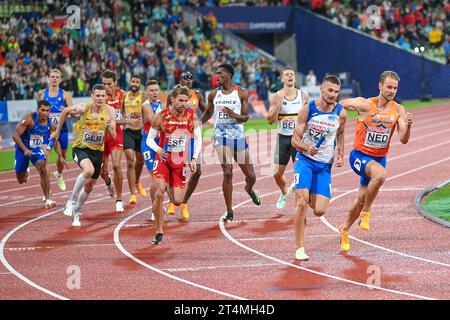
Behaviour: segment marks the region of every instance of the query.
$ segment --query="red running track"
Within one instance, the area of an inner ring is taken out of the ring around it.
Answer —
[[[415,119],[410,142],[404,146],[394,137],[388,160],[388,178],[373,206],[370,232],[364,232],[354,226],[351,231],[351,251],[347,254],[339,253],[339,236],[335,229],[343,220],[356,191],[358,179],[348,166],[348,158],[355,127],[351,120],[346,129],[346,161],[343,168],[333,168],[333,200],[329,211],[322,220],[317,218],[309,211],[305,245],[311,260],[300,263],[293,259],[295,250],[292,217],[294,202],[291,195],[283,212],[276,210],[275,204],[280,192],[269,172],[276,134],[252,136],[250,144],[258,178],[255,189],[264,195],[262,207],[255,207],[243,190],[244,178],[237,165],[234,172],[234,186],[235,221],[224,225],[219,220],[225,209],[221,188],[221,170],[218,164],[205,165],[200,183],[190,202],[191,220],[187,222],[180,221],[178,216],[166,216],[164,243],[154,247],[149,243],[154,233],[153,222],[149,221],[150,198],[139,198],[138,206],[127,206],[126,214],[115,214],[113,200],[107,198],[100,179],[83,211],[81,229],[71,228],[71,221],[60,212],[70,192],[59,192],[51,185],[59,207],[49,211],[42,208],[38,177],[33,169],[26,189],[17,184],[12,172],[0,174],[3,183],[0,188],[0,299],[287,299],[450,299],[450,254],[448,247],[450,236],[448,229],[426,219],[416,212],[413,201],[416,194],[428,186],[444,179],[450,170],[450,141],[443,138],[448,136],[450,119],[447,105],[414,110]],[[69,289],[67,284],[74,266],[80,271],[80,289]],[[65,176],[70,190],[79,171],[72,162]],[[148,189],[149,177],[144,173],[143,183]],[[206,141],[204,149],[210,152],[212,143]],[[292,165],[286,175],[292,180]],[[373,274],[379,275],[374,282]],[[124,191],[128,191],[125,181]]]

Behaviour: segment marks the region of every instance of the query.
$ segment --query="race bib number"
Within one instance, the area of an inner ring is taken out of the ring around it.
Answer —
[[[170,152],[181,152],[185,151],[186,142],[187,140],[187,136],[185,135],[170,135],[168,138],[168,149],[166,149]]]
[[[146,161],[150,160],[151,156],[150,151],[145,151],[143,154],[144,160]]]
[[[281,133],[293,133],[295,129],[296,119],[292,118],[283,118],[285,119],[281,119],[280,122],[279,129]]]
[[[102,131],[95,131],[87,129],[86,130],[83,136],[83,142],[84,144],[97,145],[101,145],[103,144],[104,136],[104,132]]]
[[[30,138],[30,148],[34,148],[41,147],[43,143],[43,137],[40,135],[31,135]]]
[[[368,126],[367,129],[364,145],[369,147],[382,149],[388,147],[390,135],[391,133],[391,128],[378,127]]]
[[[309,128],[308,131],[308,136],[314,141],[318,141],[320,138],[323,131],[318,130],[311,128]]]
[[[155,160],[153,164],[153,168],[151,169],[156,170],[157,169],[159,161],[157,160]]]
[[[299,174],[297,173],[295,174],[294,175],[294,183],[296,186],[299,182]]]
[[[50,121],[53,126],[57,127],[60,119],[61,113],[50,113],[49,117]]]
[[[222,108],[220,108],[217,114],[217,122],[226,123],[236,123],[235,118],[231,117],[226,113],[224,112]]]

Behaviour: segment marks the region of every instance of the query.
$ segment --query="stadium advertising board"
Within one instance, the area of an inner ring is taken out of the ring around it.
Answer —
[[[205,7],[196,9],[202,14],[205,15],[212,13],[217,18],[218,26],[219,28],[223,28],[233,32],[242,33],[287,33],[292,32],[293,28],[293,13],[292,8],[282,7],[284,8],[277,8],[233,7],[225,7],[203,8]]]

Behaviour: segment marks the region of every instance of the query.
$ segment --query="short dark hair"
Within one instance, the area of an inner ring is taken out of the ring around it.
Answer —
[[[38,106],[36,107],[41,108],[43,106],[45,106],[50,107],[51,105],[49,101],[45,100],[41,100],[39,101],[38,102]]]
[[[105,86],[102,84],[95,84],[92,88],[92,92],[94,92],[96,90],[105,90]]]
[[[340,86],[341,84],[340,78],[338,76],[334,75],[326,75],[323,79],[322,83],[329,82],[331,82],[332,83]]]
[[[223,69],[231,75],[232,78],[234,74],[234,69],[231,65],[227,64],[222,64],[218,66],[218,68],[222,68]]]
[[[386,78],[390,78],[396,80],[396,81],[400,81],[400,78],[396,72],[392,71],[385,71],[380,75],[379,79],[379,83],[382,84],[385,82]]]
[[[130,80],[134,78],[138,78],[142,84],[142,77],[140,75],[134,74],[132,76],[131,74]]]
[[[146,84],[146,88],[147,87],[151,85],[158,85],[159,87],[159,84],[157,80],[151,79],[152,80],[147,80],[145,86]]]
[[[102,78],[113,79],[111,80],[115,81],[117,80],[117,76],[115,72],[110,70],[105,70],[102,74]]]

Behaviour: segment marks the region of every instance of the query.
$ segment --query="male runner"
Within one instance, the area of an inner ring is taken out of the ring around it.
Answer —
[[[105,182],[107,192],[110,197],[115,197],[115,202],[116,212],[124,212],[124,204],[122,200],[123,180],[123,172],[120,164],[123,151],[123,142],[124,136],[121,124],[125,123],[123,116],[124,93],[121,89],[116,88],[117,82],[117,76],[115,72],[107,70],[102,73],[102,82],[105,88],[107,96],[106,104],[114,108],[115,112],[116,134],[114,139],[109,135],[107,134],[104,139],[105,144],[104,147],[101,171],[101,176]],[[110,156],[111,156],[113,168],[113,177],[115,190],[111,183],[111,179],[108,170],[108,165]]]
[[[61,115],[61,121],[65,120],[68,114],[81,116],[76,125],[76,137],[73,143],[73,159],[83,171],[77,178],[71,195],[65,206],[64,214],[73,217],[72,226],[77,227],[81,227],[80,216],[80,212],[81,206],[85,203],[95,184],[100,174],[103,159],[104,139],[107,131],[113,140],[116,138],[115,109],[106,104],[107,95],[105,88],[102,84],[95,84],[92,89],[92,102],[79,104],[66,108]],[[51,137],[57,139],[61,131],[61,122],[58,127]]]
[[[321,95],[320,99],[311,101],[308,105],[300,110],[294,134],[292,138],[292,144],[298,151],[294,167],[294,179],[296,191],[296,209],[294,217],[296,251],[295,258],[299,260],[305,260],[309,258],[304,249],[304,236],[306,225],[306,216],[308,204],[313,210],[316,216],[321,217],[328,209],[331,196],[331,170],[334,159],[334,151],[337,143],[336,167],[342,166],[344,154],[344,127],[347,115],[342,106],[336,102],[340,89],[340,81],[338,77],[329,75],[324,78],[320,87]]]
[[[243,123],[248,121],[249,117],[248,112],[248,95],[247,91],[232,83],[232,77],[234,73],[233,67],[228,64],[223,64],[217,67],[217,76],[220,87],[211,91],[208,97],[208,103],[207,108],[201,118],[201,123],[208,121],[214,113],[214,145],[220,161],[223,173],[223,182],[222,187],[226,205],[227,211],[224,221],[233,221],[232,197],[233,183],[232,185],[233,169],[232,157],[236,161],[244,174],[246,178],[246,185],[244,189],[250,196],[253,201],[257,206],[261,205],[261,198],[253,189],[256,179],[252,162],[251,164],[247,140],[244,134],[244,127]]]
[[[62,112],[64,108],[73,105],[73,101],[70,94],[59,87],[62,80],[62,74],[60,70],[56,69],[51,69],[49,73],[49,87],[39,91],[37,99],[49,101],[51,106],[49,118],[55,128],[57,127]],[[65,164],[61,160],[66,158],[69,141],[68,127],[67,122],[64,122],[59,140],[63,157],[57,161],[57,171],[53,173],[53,174],[57,181],[58,186],[62,191],[66,191],[66,185],[62,175]],[[50,153],[46,150],[44,150],[45,153]]]
[[[286,183],[286,178],[284,173],[290,158],[294,163],[297,150],[291,144],[291,139],[295,129],[296,120],[300,109],[307,104],[309,98],[307,93],[300,90],[295,87],[296,81],[295,70],[287,68],[283,71],[281,80],[284,86],[281,90],[277,92],[271,97],[269,110],[266,117],[270,124],[274,124],[277,120],[279,121],[277,130],[278,134],[274,158],[275,168],[274,178],[281,191],[281,194],[276,205],[276,209],[283,209],[285,204],[288,193],[295,190],[295,184],[294,182],[288,190]]]
[[[142,105],[144,101],[144,94],[141,90],[141,77],[132,74],[130,82],[130,91],[126,93],[124,101],[125,108],[124,147],[124,151],[127,162],[127,178],[130,191],[131,192],[129,204],[137,204],[136,189],[142,197],[146,195],[145,190],[139,182],[144,163],[144,159],[141,152],[142,130],[143,126],[142,115]]]
[[[55,201],[50,199],[50,183],[46,165],[47,163],[47,158],[44,151],[49,141],[50,132],[54,130],[55,128],[49,118],[51,108],[50,101],[42,100],[38,102],[37,111],[29,114],[21,121],[17,127],[13,136],[15,143],[15,169],[17,181],[21,184],[27,182],[29,171],[29,160],[35,166],[40,176],[41,184],[45,199],[45,208],[51,208],[56,205]],[[61,151],[59,141],[55,141],[55,149],[58,155],[58,160],[65,166],[65,161]]]
[[[199,108],[203,114],[206,108],[205,100],[203,96],[199,91],[192,89],[194,81],[193,74],[189,71],[181,73],[179,80],[179,84],[187,87],[191,90],[191,94],[188,101],[188,107],[192,109],[196,115]],[[184,219],[188,220],[190,216],[187,203],[192,194],[197,186],[201,175],[201,166],[200,159],[198,159],[197,164],[197,168],[195,172],[190,177],[188,183],[187,189],[183,200],[181,206],[181,214]],[[167,214],[175,214],[176,206],[171,202],[170,202],[167,209]],[[190,147],[190,151],[192,154],[194,138],[192,136]],[[167,105],[170,106],[172,98],[170,94],[167,100]]]
[[[159,98],[160,91],[159,90],[159,83],[155,80],[148,80],[146,83],[146,94],[148,98],[142,105],[143,128],[144,128],[143,136],[141,144],[141,149],[143,157],[151,179],[150,186],[152,186],[154,181],[153,174],[153,169],[154,161],[156,153],[147,145],[147,137],[151,127],[155,115],[163,110],[163,106]],[[153,203],[155,199],[154,188],[150,188],[150,194],[152,202]],[[151,220],[154,220],[154,213],[152,209]],[[159,137],[154,138],[157,144],[159,141]]]
[[[151,149],[157,153],[154,165],[154,183],[152,187],[155,189],[155,200],[153,205],[156,215],[155,219],[156,231],[155,237],[152,241],[153,245],[161,243],[163,236],[163,220],[162,216],[163,212],[163,203],[164,195],[170,185],[173,190],[173,200],[175,205],[179,205],[184,197],[186,184],[186,163],[190,160],[190,170],[195,173],[196,167],[196,160],[200,154],[202,138],[201,135],[201,129],[197,117],[191,109],[186,106],[190,95],[190,89],[180,85],[176,85],[172,92],[172,105],[159,113],[156,114],[147,139],[147,143]],[[193,157],[189,160],[186,154],[188,144],[193,133],[195,140]],[[160,133],[160,139],[157,145],[155,138]]]
[[[358,115],[354,144],[349,159],[350,165],[355,173],[361,177],[358,194],[349,211],[345,222],[340,226],[341,236],[340,248],[344,251],[350,251],[349,230],[356,219],[360,216],[360,229],[369,231],[370,208],[387,176],[386,167],[386,160],[392,136],[396,127],[399,134],[400,140],[403,144],[408,143],[413,119],[412,114],[406,112],[404,107],[394,101],[398,89],[399,77],[394,71],[384,71],[379,78],[379,96],[367,99],[361,98],[347,99],[340,102],[345,109],[357,111]]]

